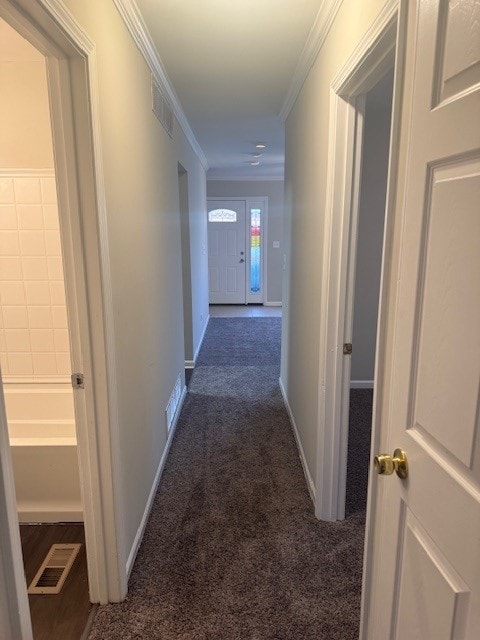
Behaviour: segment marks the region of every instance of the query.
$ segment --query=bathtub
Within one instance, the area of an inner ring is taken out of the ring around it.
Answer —
[[[81,500],[73,401],[73,392],[69,382],[39,382],[28,383],[12,382],[5,380],[4,390],[18,509],[19,522],[83,522],[83,513]]]

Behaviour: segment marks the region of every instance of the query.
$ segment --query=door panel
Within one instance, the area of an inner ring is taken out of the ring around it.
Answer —
[[[227,275],[226,289],[227,293],[232,294],[238,293],[238,286],[237,267],[236,266],[232,267],[227,267],[226,271]]]
[[[431,205],[427,209],[428,222],[425,237],[425,254],[423,258],[423,307],[415,338],[418,343],[417,374],[414,396],[413,418],[408,423],[426,432],[467,467],[471,466],[476,428],[478,383],[480,372],[480,343],[473,338],[480,328],[480,300],[471,294],[476,274],[480,274],[480,212],[471,204],[480,202],[480,163],[471,161],[433,170]],[[462,331],[452,331],[452,327],[462,327]],[[458,424],[464,425],[462,429],[458,430]]]
[[[218,293],[220,290],[220,282],[219,271],[218,267],[209,267],[209,285],[211,293]]]
[[[399,264],[390,271],[391,301],[395,313],[390,327],[384,375],[389,385],[389,394],[384,394],[380,438],[389,454],[398,446],[406,451],[410,468],[409,478],[403,482],[396,475],[374,478],[378,486],[376,493],[374,543],[366,564],[375,567],[369,593],[368,639],[474,640],[480,627],[480,439],[479,410],[480,366],[480,97],[480,5],[474,0],[418,0],[409,3],[408,12],[400,175],[406,179],[397,185],[396,225],[393,246],[399,248]]]
[[[437,59],[437,70],[438,84],[436,88],[437,104],[463,91],[467,90],[480,80],[480,10],[478,4],[473,1],[443,2],[440,8],[440,27],[437,41],[439,45],[443,45],[443,60],[440,53]]]
[[[226,211],[225,215],[219,214],[212,217],[217,220],[223,219],[227,221],[208,221],[209,259],[209,303],[246,303],[246,290],[245,286],[246,278],[245,243],[246,205],[245,201],[225,201],[208,201],[208,210]]]
[[[394,636],[395,640],[425,640],[429,638],[437,640],[447,640],[464,637],[464,630],[470,593],[469,589],[435,545],[410,511],[406,510],[405,526],[403,533],[403,550],[400,568],[400,580],[398,610]]]

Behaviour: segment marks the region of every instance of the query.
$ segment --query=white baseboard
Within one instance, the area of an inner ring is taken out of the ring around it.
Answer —
[[[295,421],[286,393],[282,380],[279,377],[279,385],[287,412],[288,413],[292,428],[296,442],[306,481],[310,496],[315,505],[315,486],[309,471],[304,452]]]
[[[185,368],[188,369],[193,369],[195,365],[200,349],[204,339],[208,324],[210,319],[210,315],[208,315],[203,329],[202,334],[196,349],[193,360],[185,360]]]
[[[80,509],[62,509],[56,510],[51,508],[33,509],[23,508],[20,506],[17,511],[19,522],[23,524],[34,523],[49,523],[72,522],[84,522],[84,512]]]
[[[350,384],[350,388],[353,389],[373,389],[374,387],[374,381],[372,380],[351,380]]]
[[[159,464],[147,502],[141,522],[137,532],[127,560],[126,567],[127,577],[129,578],[142,540],[147,522],[152,508],[153,502],[165,465],[177,425],[179,416],[186,396],[187,390],[186,386],[184,386],[172,424],[167,442]]]
[[[265,302],[264,301],[263,306],[270,307],[282,307],[282,302]]]

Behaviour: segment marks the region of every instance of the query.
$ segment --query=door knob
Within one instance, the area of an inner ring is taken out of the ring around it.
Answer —
[[[400,449],[395,449],[393,457],[387,454],[381,454],[374,457],[374,466],[378,475],[391,475],[395,471],[401,479],[406,479],[408,476],[408,463],[406,453]]]
[[[245,261],[242,257],[239,262],[240,263],[244,263]]]

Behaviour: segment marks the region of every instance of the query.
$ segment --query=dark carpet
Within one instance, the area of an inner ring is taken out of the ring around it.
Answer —
[[[349,437],[347,471],[346,514],[347,518],[355,513],[364,512],[366,508],[370,450],[372,421],[373,389],[350,389],[349,424]]]
[[[128,597],[123,603],[100,607],[89,640],[137,639],[186,640],[354,640],[358,638],[364,524],[361,510],[339,524],[316,521],[278,382],[281,319],[273,318],[212,318],[189,386],[189,390],[139,553],[131,577]]]

